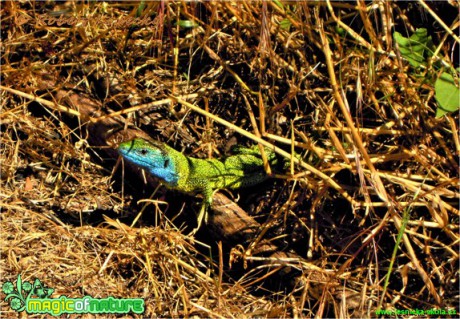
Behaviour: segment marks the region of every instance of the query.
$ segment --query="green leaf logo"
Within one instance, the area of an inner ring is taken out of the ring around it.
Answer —
[[[6,295],[5,299],[4,300],[10,303],[10,307],[14,310],[20,312],[24,310],[25,308],[25,302],[26,298],[23,294],[22,289],[22,280],[20,275],[19,274],[16,283],[17,290],[14,289],[14,287],[13,283],[9,281],[5,282],[2,286],[2,290]]]
[[[29,282],[23,282],[20,274],[16,281],[16,290],[13,283],[9,281],[5,282],[2,286],[2,292],[7,296],[3,299],[10,304],[11,309],[20,312],[25,310],[26,303],[28,299],[35,295],[39,298],[49,298],[54,291],[54,289],[45,286],[41,283],[39,279],[35,279],[34,283],[32,284]]]

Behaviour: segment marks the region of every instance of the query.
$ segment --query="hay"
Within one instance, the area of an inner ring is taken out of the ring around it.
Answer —
[[[19,273],[25,281],[40,280],[55,289],[55,296],[145,298],[146,310],[142,317],[377,317],[375,310],[452,309],[458,311],[459,192],[458,187],[458,113],[435,119],[436,103],[433,81],[440,73],[436,58],[420,70],[412,68],[395,47],[391,32],[396,30],[409,37],[418,27],[436,25],[429,30],[444,65],[452,65],[450,49],[458,50],[458,38],[448,29],[459,20],[441,9],[457,12],[459,3],[357,2],[145,2],[145,7],[135,2],[39,2],[33,3],[5,2],[2,9],[1,210],[1,279],[14,281]],[[306,160],[279,179],[241,193],[239,205],[255,219],[252,225],[261,225],[247,242],[219,245],[205,233],[196,241],[184,231],[196,209],[197,199],[145,185],[132,171],[123,172],[109,137],[122,128],[139,129],[195,157],[216,157],[230,153],[231,145],[252,145],[261,138],[290,153],[292,145]],[[87,125],[109,120],[104,135]],[[8,316],[17,316],[4,300],[1,311]],[[199,115],[177,99],[187,101],[203,110]],[[65,16],[61,22],[49,18]],[[400,233],[399,248],[393,252]],[[150,196],[153,201],[137,202]]]

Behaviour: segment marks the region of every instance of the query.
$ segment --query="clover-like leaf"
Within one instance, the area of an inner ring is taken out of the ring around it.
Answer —
[[[53,294],[54,290],[53,288],[45,288],[45,294],[46,294],[45,298],[47,298],[51,296]]]
[[[20,310],[24,305],[21,299],[17,298],[13,298],[10,303],[10,306],[13,310],[18,311],[22,311]]]
[[[12,282],[8,281],[6,282],[2,285],[2,290],[5,294],[9,294],[13,292],[14,290],[14,286]]]
[[[35,295],[41,298],[41,296],[45,294],[43,288],[43,286],[39,279],[36,279],[33,284],[33,287],[31,295]]]
[[[438,107],[436,113],[436,117],[440,117],[450,112],[454,112],[460,110],[460,89],[457,82],[456,85],[454,78],[451,74],[447,72],[443,72],[438,78],[435,83],[435,97],[438,103]]]
[[[46,296],[46,292],[44,288],[36,288],[34,291],[35,295],[36,295],[40,298],[45,298]]]
[[[423,28],[419,28],[408,38],[404,37],[398,32],[394,32],[393,35],[394,40],[398,43],[400,53],[404,58],[408,60],[410,64],[414,67],[418,67],[426,64],[426,58],[433,55],[433,45],[431,36],[428,36],[427,29]]]
[[[31,291],[32,289],[32,284],[29,282],[24,282],[23,285],[23,290],[27,292]]]
[[[37,280],[36,278],[33,284],[34,289],[35,288],[40,287],[42,287],[42,285],[41,281],[37,278]]]

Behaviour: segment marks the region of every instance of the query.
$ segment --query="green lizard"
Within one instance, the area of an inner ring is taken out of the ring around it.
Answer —
[[[222,160],[212,159],[200,159],[189,157],[163,143],[136,138],[122,143],[118,146],[119,153],[128,161],[146,170],[152,175],[160,180],[166,186],[171,189],[190,194],[197,193],[203,194],[204,198],[198,218],[198,226],[194,231],[199,230],[203,217],[207,216],[207,210],[211,204],[214,191],[225,188],[236,189],[242,187],[252,186],[262,182],[270,177],[265,173],[260,153],[257,148],[240,148],[238,154],[226,158]],[[277,165],[277,160],[275,153],[267,149],[267,157],[270,165]]]

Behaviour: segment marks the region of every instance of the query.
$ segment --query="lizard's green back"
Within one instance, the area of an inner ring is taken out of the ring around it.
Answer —
[[[262,158],[251,155],[240,154],[228,157],[222,161],[215,159],[205,159],[187,158],[190,170],[187,182],[191,184],[201,183],[201,180],[205,180],[205,182],[210,183],[213,189],[229,188],[234,189],[255,185],[263,181],[267,178],[263,166]]]

